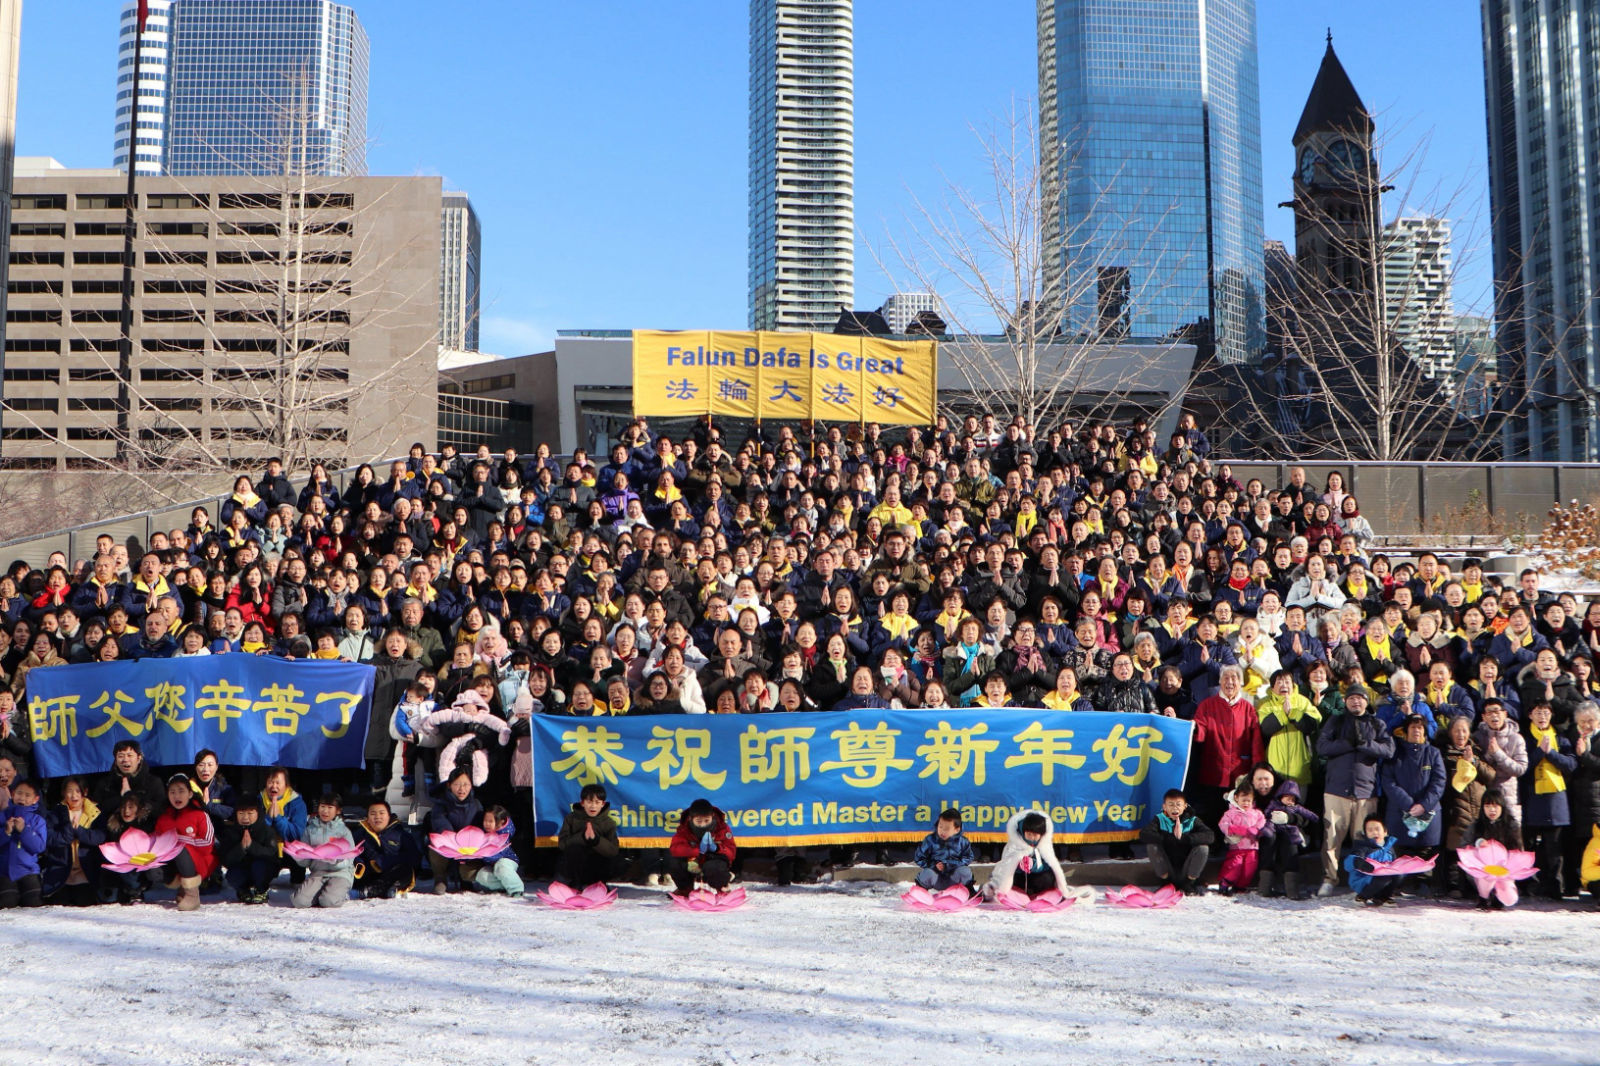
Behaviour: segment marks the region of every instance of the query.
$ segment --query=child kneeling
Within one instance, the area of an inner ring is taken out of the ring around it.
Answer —
[[[717,892],[727,891],[732,878],[731,866],[736,856],[736,844],[722,812],[703,797],[695,800],[682,814],[675,834],[670,843],[667,870],[674,883],[676,896],[689,896],[698,879]]]
[[[1214,836],[1213,831],[1190,810],[1184,793],[1178,789],[1170,789],[1164,796],[1162,811],[1140,831],[1140,840],[1146,847],[1148,859],[1159,880],[1166,884],[1172,884],[1188,895],[1204,895],[1205,889],[1201,880]]]
[[[558,843],[561,854],[555,880],[579,891],[589,885],[608,881],[620,850],[616,823],[611,814],[605,788],[598,784],[588,784],[582,789],[579,801],[566,816],[558,834]]]
[[[375,799],[368,805],[366,817],[359,825],[362,853],[354,869],[356,886],[366,898],[391,899],[412,889],[420,856],[416,841],[406,826],[397,821],[389,804],[384,799]]]
[[[511,898],[521,898],[525,892],[518,862],[509,846],[505,851],[484,861],[463,861],[460,865],[460,876],[463,884],[470,883],[487,892],[503,892]],[[502,832],[509,838],[515,831],[509,813],[504,806],[495,805],[483,813],[481,828],[491,836]]]
[[[1037,810],[1023,810],[1015,813],[1006,825],[1007,842],[998,863],[994,866],[984,891],[986,896],[992,899],[998,891],[1009,889],[1020,891],[1032,899],[1054,888],[1067,895],[1066,878],[1055,854],[1052,822],[1044,813]]]
[[[959,809],[951,808],[941,813],[932,832],[926,836],[914,855],[914,862],[921,868],[916,877],[917,884],[931,891],[940,891],[958,885],[971,889],[973,878],[971,867],[974,857],[973,847],[962,832],[962,821]]]
[[[1374,876],[1374,864],[1392,862],[1395,857],[1395,840],[1388,837],[1387,828],[1382,818],[1375,814],[1367,817],[1363,826],[1365,836],[1357,842],[1353,851],[1344,861],[1351,888],[1364,905],[1379,906],[1390,902],[1402,879],[1397,876]]]
[[[295,908],[323,907],[334,908],[342,906],[347,900],[354,881],[353,860],[348,858],[335,862],[319,860],[301,861],[307,871],[303,882],[292,891],[291,902]],[[338,794],[328,793],[317,797],[314,815],[307,820],[301,840],[312,847],[338,840],[354,845],[353,836],[342,818],[342,799]]]

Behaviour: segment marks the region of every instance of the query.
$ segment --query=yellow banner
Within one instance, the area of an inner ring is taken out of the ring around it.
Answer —
[[[928,425],[935,420],[937,354],[935,341],[903,341],[813,333],[634,330],[633,335],[633,407],[636,414],[655,416],[719,416],[767,421],[815,420]]]

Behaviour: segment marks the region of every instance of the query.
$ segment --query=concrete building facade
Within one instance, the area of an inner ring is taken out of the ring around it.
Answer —
[[[319,183],[302,197],[269,180],[239,177],[146,179],[140,183],[135,250],[132,355],[123,373],[119,324],[126,177],[115,170],[68,170],[49,160],[22,160],[15,179],[3,390],[0,469],[107,469],[122,453],[156,454],[173,467],[208,462],[258,463],[267,447],[335,464],[404,452],[413,440],[431,445],[437,433],[437,294],[439,290],[441,182],[439,178],[351,178]]]

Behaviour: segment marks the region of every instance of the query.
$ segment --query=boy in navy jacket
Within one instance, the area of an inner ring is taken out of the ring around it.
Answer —
[[[916,850],[913,861],[921,868],[915,879],[918,885],[935,892],[957,885],[963,886],[970,891],[973,881],[971,866],[975,858],[972,846],[962,832],[962,821],[959,809],[951,808],[941,813],[932,832],[927,835]]]

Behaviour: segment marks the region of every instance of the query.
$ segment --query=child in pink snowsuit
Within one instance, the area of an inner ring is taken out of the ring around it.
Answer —
[[[1259,837],[1266,825],[1265,813],[1255,807],[1254,791],[1247,782],[1231,795],[1229,809],[1219,821],[1219,829],[1224,835],[1228,848],[1219,875],[1219,887],[1222,895],[1231,895],[1238,891],[1248,889],[1256,877],[1259,859],[1258,850]]]

